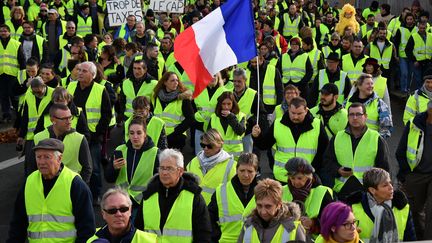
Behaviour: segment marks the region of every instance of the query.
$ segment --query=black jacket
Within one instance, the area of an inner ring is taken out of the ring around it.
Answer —
[[[23,49],[23,44],[24,40],[33,41],[33,44],[31,52],[31,57],[36,57],[38,61],[42,64],[48,61],[48,48],[47,43],[44,39],[42,46],[43,50],[42,51],[42,56],[40,56],[40,52],[39,47],[36,41],[36,35],[34,34],[27,36],[23,34],[22,34],[20,38],[19,39],[20,43],[22,43],[20,48]]]
[[[154,193],[159,193],[160,227],[161,232],[167,219],[169,213],[175,201],[183,189],[191,192],[195,195],[193,200],[192,225],[192,232],[193,242],[207,243],[211,242],[211,226],[210,219],[206,204],[201,194],[201,189],[198,185],[198,179],[192,174],[188,173],[184,173],[175,187],[169,188],[165,188],[161,182],[158,175],[155,175],[148,184],[147,190],[143,192],[143,201],[149,199]],[[140,207],[135,220],[135,225],[137,229],[143,230],[145,223],[145,219],[143,216],[142,207]]]
[[[301,134],[313,129],[312,123],[314,119],[313,115],[309,111],[302,123],[296,124],[291,121],[289,116],[289,112],[285,112],[280,121],[284,125],[290,128],[294,140],[296,144]],[[318,146],[316,154],[311,164],[315,169],[318,172],[323,168],[322,163],[322,156],[328,144],[328,137],[324,125],[320,122],[320,131],[318,139]],[[253,138],[254,142],[261,149],[268,149],[272,147],[276,142],[274,135],[274,122],[266,132],[261,132],[260,136],[256,138]]]
[[[89,188],[79,176],[76,176],[71,183],[70,196],[72,203],[72,212],[75,218],[74,224],[77,231],[77,237],[75,241],[77,243],[84,243],[95,233],[95,221],[92,203],[92,196]],[[10,223],[9,234],[8,238],[5,242],[10,243],[15,243],[26,242],[27,238],[27,229],[29,224],[25,204],[25,197],[24,193],[25,189],[25,184],[18,193],[15,203],[13,217]],[[55,184],[58,177],[53,178],[55,179],[49,180],[42,179],[45,197],[47,196]]]
[[[208,206],[208,210],[209,212],[212,225],[212,242],[218,242],[221,236],[221,232],[220,227],[218,223],[219,219],[218,206],[216,196],[216,192],[211,196],[211,201]],[[238,198],[239,198],[242,203],[243,207],[246,207],[254,195],[254,189],[257,184],[257,179],[255,178],[249,186],[249,190],[246,192],[244,191],[243,186],[240,182],[237,174],[231,180],[231,182]]]
[[[101,240],[108,240],[109,243],[131,243],[133,238],[134,237],[137,230],[134,226],[133,224],[132,224],[129,230],[122,235],[120,236],[112,236],[110,232],[109,231],[108,226],[106,225],[99,229],[95,234],[98,238],[98,239],[102,239],[99,241],[95,240],[91,242],[106,242]]]

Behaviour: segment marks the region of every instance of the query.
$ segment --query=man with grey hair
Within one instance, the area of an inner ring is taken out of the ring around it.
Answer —
[[[68,86],[67,91],[74,96],[74,102],[77,107],[82,109],[87,119],[88,128],[90,132],[90,148],[93,164],[93,169],[90,181],[90,186],[93,196],[94,204],[98,204],[100,193],[102,187],[101,168],[101,156],[102,144],[104,136],[108,131],[108,127],[112,116],[111,106],[108,94],[104,86],[93,81],[96,75],[96,67],[94,63],[90,62],[84,62],[79,65],[78,74],[78,82],[71,82]]]
[[[123,189],[119,187],[115,187],[107,190],[102,197],[101,202],[101,210],[102,216],[106,223],[106,225],[98,230],[93,237],[92,237],[86,242],[96,242],[97,239],[105,239],[111,242],[144,242],[153,243],[157,242],[157,235],[153,233],[145,232],[136,229],[131,221],[132,209],[132,202],[127,192]]]
[[[159,154],[159,174],[155,175],[149,182],[146,189],[143,193],[143,197],[142,206],[139,210],[135,222],[136,227],[147,232],[155,232],[158,236],[158,241],[167,242],[176,242],[180,241],[191,242],[211,242],[211,227],[209,215],[206,204],[201,194],[201,189],[198,185],[198,180],[194,175],[184,172],[184,160],[183,156],[179,151],[172,149],[166,149]]]
[[[402,183],[410,202],[417,234],[418,238],[424,240],[432,240],[432,190],[432,157],[429,151],[432,151],[432,100],[427,103],[427,110],[418,114],[407,122],[395,154],[399,164],[398,180]],[[426,218],[423,217],[424,213]]]
[[[59,140],[50,138],[42,140],[32,149],[35,151],[38,170],[28,176],[24,186],[18,194],[15,204],[14,214],[10,224],[8,243],[23,242],[27,240],[31,242],[37,241],[42,242],[79,242],[83,243],[94,234],[95,222],[93,208],[91,202],[91,195],[90,191],[85,183],[78,174],[64,166],[62,162],[62,154],[64,151],[64,144]]]
[[[31,154],[31,149],[33,142],[34,136],[34,132],[38,123],[39,119],[45,120],[45,116],[49,120],[49,108],[51,101],[51,97],[54,89],[45,85],[43,81],[40,77],[36,77],[30,82],[30,86],[31,92],[28,92],[25,94],[23,106],[21,114],[22,114],[20,121],[20,127],[17,142],[17,148],[24,148],[23,153],[28,159]],[[31,166],[27,159],[24,164],[25,171],[25,175],[28,175],[35,170],[31,168]]]
[[[410,211],[410,206],[406,197],[402,191],[393,189],[390,174],[382,168],[372,168],[363,174],[363,185],[364,191],[357,193],[352,193],[348,200],[352,207],[355,218],[359,221],[358,226],[362,231],[358,233],[361,239],[370,242],[384,242],[415,241],[416,237],[413,220]]]
[[[77,36],[76,29],[76,24],[72,21],[68,21],[66,24],[66,32],[60,37],[59,38],[59,46],[60,50],[64,48],[67,44],[71,44],[71,39],[76,36]]]
[[[257,119],[258,119],[260,127],[264,128],[264,129],[268,127],[268,123],[266,117],[267,112],[261,99],[258,99],[258,95],[257,91],[249,87],[247,80],[248,76],[246,71],[242,68],[236,68],[233,73],[233,78],[234,88],[233,92],[240,109],[246,116],[247,121],[245,134],[243,138],[243,144],[244,152],[252,152],[253,146],[253,142],[251,134],[253,126],[257,124]],[[260,109],[258,118],[257,110],[258,104]]]

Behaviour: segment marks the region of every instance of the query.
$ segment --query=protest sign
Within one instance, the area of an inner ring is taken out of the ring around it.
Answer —
[[[140,0],[106,0],[109,24],[112,27],[121,25],[127,22],[126,19],[129,15],[133,15],[136,17],[136,21],[143,21],[143,16],[142,11],[141,4]]]
[[[150,2],[150,6],[149,8],[151,9],[155,12],[160,12],[179,13],[184,13],[184,0],[151,0]]]

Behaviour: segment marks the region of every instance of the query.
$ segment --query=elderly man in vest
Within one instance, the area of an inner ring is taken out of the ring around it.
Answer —
[[[0,26],[0,38],[2,46],[0,52],[0,82],[2,86],[2,89],[0,89],[0,95],[1,109],[3,114],[2,119],[3,122],[10,122],[12,117],[11,114],[11,100],[14,107],[17,108],[17,99],[11,95],[13,86],[17,80],[17,76],[20,69],[25,69],[25,62],[24,57],[22,52],[22,48],[20,48],[20,42],[11,38],[10,33],[10,27],[4,24]]]
[[[88,185],[92,171],[92,163],[89,146],[86,138],[71,127],[74,117],[67,105],[61,104],[53,104],[49,110],[50,118],[52,125],[48,127],[34,136],[34,143],[36,147],[41,140],[49,138],[55,138],[60,140],[64,143],[65,147],[63,154],[63,164],[73,171],[80,174],[82,178]],[[35,166],[35,160],[34,153],[28,158],[30,166]]]
[[[148,232],[152,232],[158,234],[158,242],[176,243],[179,242],[211,242],[211,226],[210,219],[206,204],[201,194],[201,189],[198,185],[197,178],[188,173],[184,173],[184,160],[183,156],[179,151],[172,149],[166,149],[159,154],[159,174],[155,175],[149,182],[146,189],[143,193],[143,197],[142,206],[138,212],[135,222],[136,228]]]
[[[32,142],[34,138],[34,132],[38,123],[40,119],[44,120],[42,123],[48,122],[48,114],[52,96],[53,88],[47,86],[40,77],[35,77],[30,83],[30,89],[25,94],[24,99],[24,103],[21,109],[21,114],[19,130],[17,141],[17,147],[23,147],[23,154],[27,157],[29,157],[31,153]],[[27,160],[26,160],[24,164],[25,172],[26,175],[29,175],[33,170]]]
[[[273,169],[274,178],[282,183],[286,183],[288,179],[287,174],[285,169],[285,165],[290,158],[297,157],[301,157],[307,160],[316,170],[319,175],[324,177],[322,163],[322,156],[328,143],[328,138],[324,127],[319,119],[314,118],[307,107],[306,100],[300,97],[294,97],[289,104],[288,112],[284,113],[281,119],[276,119],[266,132],[262,133],[259,125],[253,126],[252,135],[254,141],[260,149],[270,149],[275,143],[276,147],[276,152],[274,156],[275,161]]]
[[[432,100],[432,69],[427,69],[424,73],[423,78],[424,82],[422,87],[414,91],[414,93],[409,97],[405,107],[403,118],[404,125],[405,124],[416,115],[421,112],[427,111],[427,106],[429,101]]]
[[[15,204],[14,214],[10,224],[8,243],[26,242],[27,239],[30,242],[84,242],[94,234],[95,222],[91,194],[87,186],[80,176],[62,164],[62,154],[64,150],[64,146],[62,142],[56,139],[49,138],[41,141],[32,149],[35,151],[38,170],[32,173],[27,179],[23,188],[18,194]]]
[[[79,65],[78,76],[78,82],[71,82],[68,86],[69,93],[73,95],[75,105],[83,110],[87,118],[88,128],[89,128],[91,137],[90,142],[90,148],[93,165],[92,175],[90,181],[90,186],[95,204],[99,204],[99,197],[102,185],[101,172],[101,154],[103,138],[108,130],[108,126],[112,115],[111,106],[108,94],[104,86],[94,82],[94,78],[96,77],[96,67],[94,63],[90,62],[84,62]]]
[[[418,27],[418,31],[413,33],[409,39],[406,48],[406,53],[408,58],[412,63],[413,78],[414,78],[416,88],[420,88],[422,85],[422,70],[426,69],[431,62],[432,54],[431,49],[432,51],[432,34],[426,31],[428,23],[426,22],[419,22]]]
[[[348,178],[352,176],[356,177],[361,183],[364,172],[374,167],[378,167],[389,171],[388,147],[384,139],[380,136],[378,132],[368,128],[366,125],[367,116],[365,106],[360,103],[353,103],[348,109],[348,125],[344,130],[340,131],[331,139],[323,158],[324,165],[329,174],[334,180],[333,191],[340,192]]]
[[[416,230],[419,239],[428,240],[432,240],[432,210],[431,206],[432,200],[432,192],[430,191],[432,180],[432,157],[429,152],[432,148],[432,101],[429,101],[426,112],[418,113],[414,118],[410,119],[406,125],[397,149],[395,154],[399,164],[399,171],[397,177],[403,184],[404,189],[407,194],[410,203]],[[426,221],[423,215],[423,208],[426,216]]]
[[[309,105],[312,107],[317,104],[320,100],[320,91],[326,83],[331,83],[336,85],[338,89],[338,101],[341,105],[345,99],[348,98],[351,88],[351,82],[348,76],[347,72],[341,70],[339,66],[340,62],[339,55],[335,52],[331,52],[326,59],[327,67],[318,71],[318,75],[314,79],[308,101]]]

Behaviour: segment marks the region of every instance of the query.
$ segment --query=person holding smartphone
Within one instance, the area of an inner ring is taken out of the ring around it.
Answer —
[[[105,177],[108,183],[114,183],[119,186],[126,189],[133,200],[133,217],[138,204],[142,198],[142,192],[144,190],[147,183],[153,175],[157,173],[159,162],[157,157],[159,150],[155,145],[150,137],[147,136],[145,118],[138,116],[132,119],[128,127],[129,133],[129,141],[125,144],[118,146],[114,152],[114,155],[111,163],[109,163],[105,172]]]

